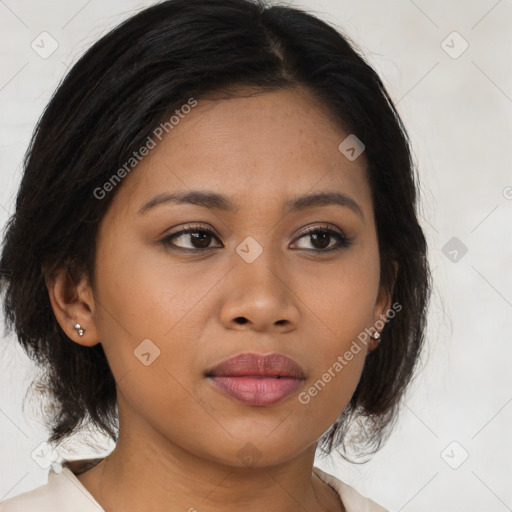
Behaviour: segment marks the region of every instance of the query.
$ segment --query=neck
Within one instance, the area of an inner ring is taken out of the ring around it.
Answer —
[[[133,512],[184,512],[228,512],[235,511],[254,512],[264,510],[278,510],[282,512],[338,512],[343,510],[339,495],[312,473],[316,445],[312,445],[297,456],[283,463],[264,467],[250,467],[242,464],[235,466],[201,456],[199,443],[189,449],[160,436],[141,419],[124,423],[120,409],[120,426],[118,442],[114,451],[91,470],[76,476],[106,512],[129,510]],[[121,428],[127,424],[131,426],[129,430]]]
[[[283,512],[339,512],[344,509],[338,494],[313,473],[316,444],[310,446],[300,454],[282,463],[260,467],[250,466],[251,459],[237,460],[238,465],[230,465],[208,457],[207,447],[202,447],[199,440],[190,441],[190,436],[181,443],[172,442],[149,426],[141,417],[132,415],[127,422],[127,413],[121,400],[118,405],[119,415],[119,436],[116,447],[110,455],[91,470],[76,476],[106,512],[129,510],[133,512],[216,512],[276,510]]]

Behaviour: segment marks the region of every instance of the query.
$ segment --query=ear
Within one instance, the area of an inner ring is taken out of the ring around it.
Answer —
[[[393,277],[391,285],[387,287],[382,284],[380,287],[378,296],[375,304],[373,324],[380,333],[382,331],[386,323],[387,313],[391,307],[392,296],[398,272],[399,266],[397,262],[393,260]],[[375,340],[373,338],[368,349],[368,353],[374,350],[378,347],[380,340]]]
[[[53,271],[49,277],[45,272],[45,280],[54,314],[59,324],[68,337],[75,342],[84,346],[93,346],[100,342],[99,335],[97,331],[95,317],[95,304],[92,290],[87,277],[84,273],[77,279],[73,278],[68,268],[60,268]],[[79,330],[75,328],[75,324],[79,324],[83,330],[83,335],[79,337]]]

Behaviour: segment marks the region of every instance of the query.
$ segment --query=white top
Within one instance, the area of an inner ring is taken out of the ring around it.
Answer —
[[[48,483],[37,488],[14,497],[0,502],[0,512],[105,512],[102,508],[69,468],[64,466],[61,470],[57,465],[57,469],[53,467],[49,470]],[[313,466],[313,471],[326,483],[338,493],[347,512],[389,512],[371,500],[362,496],[351,487],[333,476]]]

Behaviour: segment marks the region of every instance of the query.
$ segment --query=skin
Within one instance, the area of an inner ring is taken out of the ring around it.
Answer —
[[[350,162],[337,148],[347,135],[306,91],[297,88],[226,99],[202,99],[124,180],[99,228],[94,281],[71,282],[63,270],[47,285],[53,309],[62,328],[74,342],[91,347],[101,341],[117,384],[120,431],[118,444],[109,457],[77,477],[106,511],[263,511],[341,511],[345,509],[336,493],[312,473],[317,440],[342,413],[358,384],[367,353],[378,346],[371,340],[306,406],[298,401],[297,394],[309,388],[348,349],[361,331],[372,326],[390,306],[390,293],[380,287],[378,243],[364,155]],[[204,370],[235,354],[246,352],[282,352],[300,364],[308,377],[297,393],[270,407],[251,407],[219,392],[205,379]],[[232,213],[189,204],[164,203],[139,214],[140,207],[159,193],[205,189],[229,196],[240,207]],[[287,214],[284,200],[321,191],[335,191],[346,194],[359,204],[362,215],[346,206],[325,205]],[[352,246],[329,252],[323,247],[339,245],[335,238],[328,238],[324,245],[298,232],[306,226],[325,225],[352,238]],[[179,235],[165,246],[159,241],[189,223],[215,231],[207,251],[197,248],[190,235]],[[249,264],[234,250],[249,235],[264,249],[256,260]],[[146,367],[133,352],[147,338],[160,350],[160,355]],[[257,460],[251,467],[236,454],[249,442]],[[81,338],[73,327],[77,321],[87,330]],[[172,244],[191,249],[190,253],[172,250]]]

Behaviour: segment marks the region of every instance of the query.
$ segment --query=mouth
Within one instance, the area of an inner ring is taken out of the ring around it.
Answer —
[[[244,353],[229,359],[206,371],[205,376],[214,386],[220,392],[248,405],[255,406],[268,406],[279,402],[290,396],[300,388],[306,379],[303,369],[293,360],[282,354],[274,353],[268,354]]]

